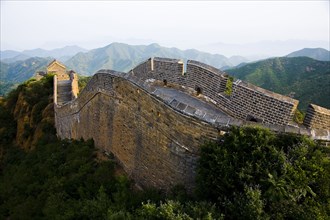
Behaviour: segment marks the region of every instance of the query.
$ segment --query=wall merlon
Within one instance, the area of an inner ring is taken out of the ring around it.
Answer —
[[[192,60],[188,60],[187,62],[187,66],[190,65],[192,65],[200,67],[213,73],[217,75],[224,76],[222,77],[226,77],[229,75],[224,72],[214,67],[198,61]]]
[[[330,110],[316,105],[314,104],[310,104],[307,109],[306,115],[304,121],[304,125],[309,128],[321,129],[325,129],[330,130]]]
[[[256,94],[261,94],[270,98],[272,98],[284,102],[292,104],[295,106],[297,106],[299,102],[299,101],[289,97],[276,93],[270,91],[254,85],[250,83],[242,81],[243,80],[237,80],[235,83],[236,86],[240,86],[245,88]]]
[[[176,63],[183,64],[183,61],[180,59],[165,58],[159,57],[153,57],[153,61],[165,62],[172,63]]]

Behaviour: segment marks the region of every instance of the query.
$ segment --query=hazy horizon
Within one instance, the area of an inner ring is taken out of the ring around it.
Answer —
[[[162,1],[158,2],[144,1],[94,1],[75,1],[71,2],[57,1],[1,1],[1,50],[26,50],[40,48],[48,50],[73,45],[88,49],[103,47],[114,42],[118,42],[136,45],[145,45],[153,43],[157,43],[165,47],[176,47],[183,50],[192,48],[207,52],[227,55],[268,54],[280,55],[289,51],[300,49],[304,47],[320,47],[330,50],[329,7],[329,1],[207,1]]]

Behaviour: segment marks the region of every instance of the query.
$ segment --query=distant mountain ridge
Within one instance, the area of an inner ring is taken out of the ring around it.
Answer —
[[[252,83],[266,89],[285,95],[293,95],[293,97],[300,100],[299,109],[305,109],[308,103],[313,103],[330,109],[330,102],[328,98],[330,95],[330,71],[329,62],[319,61],[309,58],[300,56],[317,56],[320,60],[319,54],[324,54],[329,51],[319,48],[296,51],[288,55],[298,57],[285,57],[268,59],[251,63],[243,57],[239,56],[235,56],[228,58],[222,55],[205,53],[194,49],[184,50],[163,47],[157,44],[143,45],[139,45],[135,46],[121,43],[113,43],[104,47],[95,49],[88,51],[84,50],[76,54],[63,63],[70,69],[75,70],[78,74],[91,75],[100,69],[112,69],[125,72],[129,70],[148,58],[157,56],[161,57],[176,58],[185,60],[189,59],[196,60],[222,69],[226,68],[226,72],[236,77]],[[30,58],[29,55],[33,55],[40,54],[44,56],[49,55],[49,51],[38,49],[25,51],[28,55],[15,51],[1,51],[0,74],[0,95],[4,94],[10,90],[14,84],[20,83],[32,77],[36,71],[41,70],[55,57],[36,57]],[[79,47],[66,47],[51,52],[57,56],[73,53],[78,51]],[[238,65],[235,69],[231,69],[233,65]],[[3,62],[8,60],[9,58],[11,62]]]
[[[0,51],[0,57],[2,62],[8,63],[12,63],[16,61],[23,60],[25,60],[32,57],[45,57],[43,58],[49,57],[58,59],[62,61],[65,61],[76,54],[80,52],[87,52],[87,50],[83,48],[76,46],[66,46],[64,47],[51,50],[47,50],[38,48],[37,49],[29,50],[25,50],[21,52],[15,51],[10,50]]]
[[[226,70],[226,72],[235,77],[249,82],[266,89],[285,95],[289,95],[300,101],[299,108],[303,110],[306,109],[309,103],[314,103],[326,108],[330,108],[330,61],[320,61],[305,57],[280,57],[278,58],[273,58],[248,64],[241,67]]]
[[[286,56],[287,57],[307,57],[312,58],[316,60],[325,61],[330,61],[330,51],[327,50],[322,48],[304,48],[304,49],[297,51],[291,53]]]
[[[0,96],[5,94],[16,84],[21,83],[31,78],[37,71],[41,70],[45,70],[48,63],[53,59],[49,58],[46,58],[34,57],[21,61],[17,61],[13,63],[5,63],[1,61],[0,62]]]
[[[79,53],[64,63],[79,73],[86,75],[91,75],[100,69],[111,69],[126,72],[141,62],[151,57],[160,56],[158,57],[176,58],[185,60],[190,59],[197,60],[219,68],[226,66],[234,66],[242,62],[247,62],[248,60],[243,57],[235,56],[228,58],[222,55],[202,52],[194,49],[182,50],[175,48],[169,48],[163,47],[157,44],[143,45],[139,45],[135,46],[121,43],[113,43],[104,47],[91,50],[85,53]]]

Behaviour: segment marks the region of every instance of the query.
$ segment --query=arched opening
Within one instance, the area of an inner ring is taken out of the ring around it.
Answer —
[[[167,86],[167,80],[165,78],[163,81],[163,85],[166,86]]]
[[[258,122],[257,119],[253,118],[252,118],[248,121],[254,122]]]
[[[195,89],[197,96],[201,94],[202,93],[202,89],[200,87],[196,87]]]
[[[258,123],[262,122],[262,120],[255,117],[251,115],[247,115],[246,120],[246,121],[255,122],[260,122]]]

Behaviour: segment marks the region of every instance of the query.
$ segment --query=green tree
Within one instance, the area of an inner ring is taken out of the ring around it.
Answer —
[[[291,134],[275,134],[266,129],[247,127],[240,128],[234,127],[216,143],[208,143],[202,146],[197,178],[199,195],[204,199],[211,199],[229,219],[243,218],[248,219],[282,218],[303,219],[326,219],[329,214],[329,184],[330,180],[329,159],[326,153],[327,149],[303,136]]]

